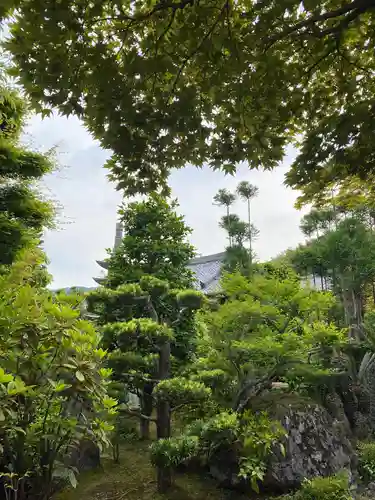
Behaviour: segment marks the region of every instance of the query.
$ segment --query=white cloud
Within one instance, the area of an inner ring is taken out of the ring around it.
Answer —
[[[101,274],[95,260],[105,257],[105,248],[113,246],[117,207],[122,197],[106,179],[106,171],[102,167],[108,154],[100,149],[77,119],[54,116],[43,121],[38,117],[32,117],[26,132],[26,141],[42,151],[58,145],[59,161],[63,168],[46,178],[45,183],[51,197],[61,205],[58,230],[48,232],[45,237],[45,248],[51,262],[49,268],[54,277],[53,286],[58,287],[75,285],[94,286],[93,277]],[[276,255],[287,248],[295,246],[302,238],[298,227],[301,214],[293,208],[297,194],[283,186],[284,175],[292,160],[292,154],[288,154],[283,166],[271,172],[251,171],[242,165],[236,177],[231,177],[207,168],[197,169],[191,166],[173,173],[171,179],[173,193],[180,201],[180,208],[193,232],[191,240],[199,253],[206,254],[222,251],[226,245],[225,234],[217,225],[223,211],[212,203],[213,197],[220,187],[234,190],[240,180],[247,180],[259,187],[259,195],[252,203],[253,221],[260,231],[260,236],[253,246],[260,260],[264,260]],[[238,201],[232,209],[246,219],[246,205]]]

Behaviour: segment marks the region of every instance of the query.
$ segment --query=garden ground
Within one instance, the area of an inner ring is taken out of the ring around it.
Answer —
[[[212,481],[207,477],[203,477],[193,474],[176,474],[175,479],[175,486],[167,495],[157,495],[156,490],[156,482],[155,471],[150,462],[148,450],[149,444],[139,441],[122,446],[120,458],[120,464],[114,464],[110,458],[103,460],[102,469],[82,474],[77,489],[68,489],[57,495],[56,500],[178,500],[244,500],[245,497],[231,491],[218,488],[216,483]]]

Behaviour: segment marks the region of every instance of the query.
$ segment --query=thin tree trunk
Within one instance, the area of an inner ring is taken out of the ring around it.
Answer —
[[[169,438],[171,433],[171,426],[170,405],[168,401],[162,399],[158,401],[157,408],[157,438],[162,439]],[[171,351],[169,342],[166,342],[160,346],[159,357],[159,379],[164,380],[170,378],[170,357]],[[157,474],[157,480],[158,490],[161,494],[165,492],[170,488],[172,481],[171,467],[158,467]]]
[[[352,317],[350,304],[351,306],[351,301],[349,296],[349,292],[345,284],[344,278],[341,276],[340,280],[341,282],[342,301],[343,303],[345,320],[345,324],[349,329],[349,334],[351,337],[351,332],[350,328],[351,324],[351,317]]]
[[[230,218],[229,220],[230,210],[229,205],[227,205],[227,214],[228,226],[228,230],[229,234],[228,235],[229,243],[229,247],[233,246],[232,245],[232,239],[230,235]]]
[[[248,215],[249,235],[249,261],[250,267],[249,271],[251,274],[252,268],[252,242],[251,223],[251,215],[250,198],[248,198]]]
[[[141,401],[141,414],[151,418],[153,407],[153,401],[152,397],[153,385],[151,384],[145,384],[142,394]],[[150,440],[150,420],[141,418],[140,421],[140,434],[142,440]]]

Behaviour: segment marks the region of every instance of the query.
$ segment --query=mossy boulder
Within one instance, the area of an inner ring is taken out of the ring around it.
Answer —
[[[287,431],[287,436],[284,443],[285,453],[281,452],[280,444],[276,442],[273,452],[269,458],[267,472],[262,485],[263,489],[269,492],[280,493],[286,492],[300,487],[303,481],[318,476],[331,476],[345,469],[352,478],[352,472],[355,468],[355,454],[344,425],[338,420],[333,418],[326,409],[318,405],[309,399],[300,397],[280,391],[274,391],[252,402],[252,411],[267,411],[270,417],[280,422]],[[211,475],[224,486],[243,489],[247,485],[238,478],[238,450],[232,450],[219,450],[216,456],[212,457],[210,468]]]

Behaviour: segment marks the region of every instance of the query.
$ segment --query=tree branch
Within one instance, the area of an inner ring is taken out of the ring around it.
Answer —
[[[134,379],[135,378],[145,382],[155,383],[159,383],[160,381],[159,379],[153,378],[149,378],[145,376],[138,374],[123,373],[121,376],[132,378]]]
[[[177,3],[173,2],[169,2],[161,1],[153,8],[147,12],[134,16],[130,16],[124,13],[120,15],[115,17],[111,16],[105,17],[99,17],[93,20],[93,22],[103,21],[124,20],[133,22],[137,22],[149,19],[151,17],[156,13],[162,11],[171,9],[175,12],[184,8],[189,5],[193,6],[195,0],[183,0]]]
[[[126,408],[120,408],[122,409],[118,409],[119,413],[125,413],[131,416],[134,416],[140,419],[145,420],[156,423],[157,421],[157,419],[152,417],[147,416],[135,410],[131,410]]]
[[[169,97],[173,94],[176,88],[179,79],[183,71],[188,63],[198,52],[201,48],[204,43],[214,31],[220,20],[223,14],[227,8],[228,2],[225,2],[222,8],[221,7],[220,13],[215,21],[201,40],[195,49],[191,53],[186,56],[181,65],[174,81],[172,87]]]
[[[374,7],[375,7],[375,3],[374,0],[354,0],[354,1],[335,10],[323,13],[316,13],[308,18],[295,24],[285,29],[280,32],[269,37],[265,40],[270,44],[267,48],[267,50],[275,43],[302,29],[312,27],[317,23],[331,19],[336,18],[345,14],[350,13],[341,23],[332,28],[328,28],[327,30],[319,31],[317,33],[319,37],[323,36],[344,28],[346,23],[348,24],[362,13]]]
[[[191,405],[191,406],[193,405],[198,406],[196,405],[200,405],[203,403],[200,401],[188,401],[181,404],[174,406],[176,407],[171,406],[171,412],[174,412],[179,410],[184,407]]]
[[[240,413],[244,411],[251,398],[261,393],[265,389],[272,384],[272,382],[276,375],[276,371],[274,370],[270,373],[269,373],[258,379],[246,382],[236,398],[236,402],[233,409]]]

